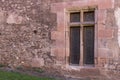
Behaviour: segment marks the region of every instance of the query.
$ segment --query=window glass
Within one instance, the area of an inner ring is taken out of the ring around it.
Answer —
[[[84,17],[84,22],[94,21],[95,20],[94,17],[95,19],[94,15],[94,11],[87,11],[89,12],[84,12],[83,19]]]
[[[76,12],[74,13],[70,13],[70,22],[80,22],[80,12]]]

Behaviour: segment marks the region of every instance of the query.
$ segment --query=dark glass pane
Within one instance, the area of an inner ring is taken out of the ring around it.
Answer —
[[[70,30],[70,63],[73,64],[79,64],[80,58],[80,27],[71,27]]]
[[[84,12],[84,17],[83,15],[84,18],[85,23],[86,22],[90,21],[94,21],[95,20],[95,16],[94,11],[87,11],[89,12]]]
[[[84,64],[94,64],[94,26],[85,26],[84,29]]]
[[[74,13],[70,13],[70,22],[80,22],[80,12],[76,12]]]

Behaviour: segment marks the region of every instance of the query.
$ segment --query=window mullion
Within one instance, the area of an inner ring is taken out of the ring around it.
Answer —
[[[83,66],[83,24],[82,26],[83,20],[83,10],[79,11],[81,12],[80,16],[81,16],[80,18],[81,22],[80,27],[81,27],[80,31],[80,35],[81,41],[80,39],[81,43],[80,41],[80,47],[81,45],[80,50],[81,51],[80,54],[81,52],[80,57],[80,66]]]

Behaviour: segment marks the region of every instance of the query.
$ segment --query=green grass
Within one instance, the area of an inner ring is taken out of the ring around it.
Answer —
[[[28,74],[23,74],[15,72],[11,72],[1,71],[0,69],[0,80],[53,80],[55,79],[47,78],[41,78],[33,76],[27,75]]]

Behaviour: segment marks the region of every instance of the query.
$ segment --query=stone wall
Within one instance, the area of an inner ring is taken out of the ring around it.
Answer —
[[[0,0],[0,63],[3,64],[7,65],[11,67],[20,67],[18,66],[35,67],[48,66],[52,65],[53,66],[57,64],[60,64],[65,66],[64,63],[66,63],[68,57],[66,56],[69,55],[64,53],[69,53],[69,49],[68,51],[67,48],[65,52],[65,48],[68,45],[65,45],[65,36],[64,26],[65,26],[64,22],[65,18],[65,14],[64,9],[67,8],[78,6],[87,6],[87,5],[91,6],[95,5],[99,5],[98,16],[99,20],[98,25],[99,26],[96,34],[98,34],[96,42],[97,42],[97,46],[96,55],[97,53],[96,61],[96,65],[99,67],[103,67],[110,70],[114,70],[118,71],[120,68],[119,64],[120,54],[119,47],[120,49],[119,32],[119,25],[120,1],[118,0],[110,0],[108,3],[106,0],[104,4],[102,4],[104,0],[99,1],[95,0],[89,0],[84,1],[78,0]],[[72,3],[72,1],[78,1],[78,4],[75,2]],[[84,3],[86,4],[79,5],[79,3]],[[66,1],[66,6],[65,3],[61,3],[61,2]]]
[[[112,55],[108,56],[109,57],[108,62],[105,66],[105,68],[106,68],[111,71],[114,71],[115,73],[120,71],[120,27],[119,29],[120,21],[119,19],[120,15],[120,1],[118,0],[114,0],[114,9],[107,10],[107,15],[106,24],[107,22],[106,27],[108,26],[109,28],[113,28],[114,32],[114,38],[108,41],[107,46],[111,51]]]
[[[119,59],[119,51],[118,34],[118,28],[116,24],[115,15],[115,5],[117,1],[112,0],[106,1],[108,0],[85,0],[83,1],[79,0],[74,2],[68,1],[66,2],[56,3],[52,5],[52,11],[57,14],[57,30],[53,32],[52,33],[52,38],[56,40],[56,44],[55,47],[52,47],[52,53],[57,54],[57,56],[61,57],[61,60],[64,60],[65,62],[64,58],[67,58],[66,61],[67,64],[69,64],[68,60],[69,56],[69,44],[70,46],[69,41],[69,27],[67,23],[67,13],[69,13],[69,10],[74,10],[72,9],[78,10],[85,7],[92,7],[96,6],[97,7],[96,12],[96,16],[94,16],[98,19],[96,19],[95,34],[95,66],[98,67],[106,67],[109,63],[120,60]],[[61,38],[62,36],[62,40]]]
[[[30,66],[34,67],[38,67],[46,65],[50,65],[55,63],[55,57],[51,55],[50,51],[52,43],[55,41],[51,39],[51,31],[57,29],[55,28],[56,24],[56,14],[51,12],[51,6],[50,8],[51,3],[55,2],[59,2],[61,0],[0,0],[0,63],[3,64],[7,65],[11,67],[22,66],[26,66],[26,67]]]

